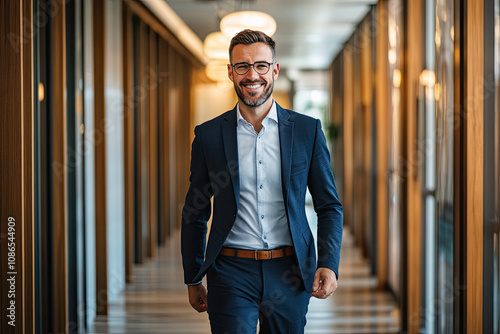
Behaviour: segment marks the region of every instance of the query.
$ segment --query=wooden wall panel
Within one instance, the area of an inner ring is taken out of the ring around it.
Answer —
[[[140,21],[139,27],[138,40],[137,44],[139,57],[137,62],[139,76],[137,82],[138,98],[138,127],[139,131],[138,136],[138,152],[137,156],[139,167],[138,173],[139,183],[138,193],[140,197],[139,212],[140,210],[140,218],[139,222],[140,228],[141,249],[142,255],[139,263],[145,262],[145,257],[151,256],[150,248],[149,229],[149,194],[149,124],[149,96],[146,84],[148,84],[149,45],[149,34],[147,25]]]
[[[180,227],[181,217],[181,210],[185,196],[185,192],[183,190],[183,185],[185,181],[183,179],[183,158],[186,153],[183,149],[183,135],[182,133],[184,121],[185,122],[186,113],[177,112],[184,106],[184,94],[183,90],[184,84],[184,65],[179,53],[176,52],[174,60],[176,84],[175,92],[176,96],[176,108],[173,110],[177,113],[175,134],[176,138],[176,154],[175,158],[176,168],[176,211],[175,209],[176,216],[175,220],[177,227]]]
[[[178,119],[179,116],[177,112],[178,108],[178,84],[176,71],[177,61],[176,51],[172,48],[169,48],[168,60],[169,58],[168,67],[168,73],[169,71],[168,82],[169,87],[168,96],[168,118],[169,148],[170,173],[169,177],[171,181],[169,185],[170,209],[170,223],[171,232],[172,234],[181,223],[177,221],[178,217],[178,203],[177,184],[178,180],[177,169],[177,138],[176,139]]]
[[[422,33],[425,21],[422,10],[425,4],[420,0],[407,2],[407,28],[406,49],[407,61],[405,65],[406,111],[406,150],[405,159],[407,163],[403,171],[406,182],[407,190],[406,214],[407,220],[407,257],[406,261],[407,293],[407,314],[402,316],[406,318],[408,333],[419,333],[422,324],[420,322],[421,314],[422,272],[422,219],[421,186],[418,178],[417,180],[419,164],[424,162],[420,159],[416,125],[418,121],[417,114],[417,107],[419,83],[419,76],[423,66],[422,51],[424,44]]]
[[[191,98],[191,68],[196,67],[201,67],[201,63],[157,20],[151,12],[138,2],[125,0],[124,5],[125,10],[136,16],[139,23],[138,41],[135,47],[138,57],[135,70],[137,75],[136,84],[141,87],[147,74],[144,70],[151,57],[149,53],[150,49],[145,41],[148,37],[145,31],[149,29],[158,35],[160,40],[160,59],[156,61],[163,70],[158,72],[156,91],[161,90],[162,94],[158,95],[153,103],[157,103],[158,115],[154,115],[154,119],[150,119],[149,113],[145,114],[141,110],[150,110],[155,106],[149,106],[153,99],[148,97],[144,99],[137,95],[139,118],[135,125],[141,133],[140,137],[149,132],[151,124],[160,125],[156,137],[157,143],[152,143],[149,136],[146,143],[139,137],[136,143],[139,160],[137,168],[138,181],[136,192],[138,207],[139,225],[135,232],[139,245],[138,263],[142,262],[144,256],[150,254],[152,242],[149,238],[153,227],[150,219],[159,220],[155,235],[150,236],[161,242],[180,226],[180,214],[188,184],[189,170],[189,158],[190,144],[194,104]],[[156,176],[156,187],[164,185],[165,189],[149,189],[149,181],[145,185],[144,181],[152,180],[152,176],[147,175],[151,172],[155,172],[149,162],[157,163]],[[158,152],[156,159],[149,156],[152,151]],[[146,86],[146,95],[155,94],[150,89]],[[147,216],[153,211],[157,214],[157,218]],[[151,198],[153,192],[157,198]],[[157,201],[156,205],[149,201]],[[152,210],[155,205],[158,210]],[[158,145],[156,148],[149,145]],[[165,43],[164,49],[161,44]]]
[[[31,333],[35,332],[35,288],[34,284],[35,277],[34,266],[35,262],[34,241],[34,136],[34,68],[33,39],[28,37],[23,46],[22,56],[23,82],[22,86],[23,104],[23,142],[22,146],[23,150],[23,212],[22,239],[23,241],[22,252],[23,263],[22,284],[23,311],[19,320],[24,324],[23,329],[25,333]],[[22,0],[23,36],[32,36],[32,27],[24,23],[33,21],[33,8],[32,1],[26,0]]]
[[[467,329],[467,333],[482,333],[482,328],[483,304],[482,300],[483,290],[483,163],[483,144],[484,120],[483,105],[484,98],[483,93],[484,74],[483,65],[484,58],[483,53],[484,48],[483,33],[483,1],[467,1],[464,5],[466,29],[464,39],[465,56],[464,63],[464,80],[459,80],[465,84],[464,91],[465,95],[461,103],[464,108],[463,120],[465,140],[465,154],[463,162],[464,182],[465,218],[465,234],[464,239],[466,243],[466,302],[465,309]]]
[[[360,31],[357,29],[346,48],[351,55],[352,63],[352,98],[353,102],[351,119],[352,125],[351,136],[353,144],[351,155],[353,159],[353,169],[354,173],[352,176],[353,192],[351,213],[352,215],[351,223],[354,233],[355,244],[360,247],[364,256],[366,256],[365,246],[363,242],[364,239],[365,223],[364,219],[366,198],[365,179],[363,168],[363,147],[365,134],[363,130],[362,86],[361,57],[362,46],[360,43]]]
[[[347,47],[343,53],[343,59],[344,71],[343,76],[344,96],[343,123],[344,145],[344,204],[344,223],[352,229],[354,225],[353,220],[353,212],[354,208],[353,193],[354,185],[353,180],[354,162],[353,149],[354,151],[353,140],[353,114],[354,110],[353,99],[353,67],[351,50]]]
[[[66,206],[67,196],[66,191],[67,187],[66,166],[66,97],[60,93],[66,91],[66,60],[65,7],[64,3],[54,4],[57,8],[51,22],[52,54],[52,90],[51,94],[52,104],[52,184],[53,204],[52,209],[53,249],[52,258],[54,271],[52,275],[54,291],[53,300],[53,330],[57,333],[65,332],[68,318],[67,309],[67,249],[66,245],[67,239],[67,225]]]
[[[149,31],[149,58],[146,77],[149,81],[145,83],[148,91],[149,107],[147,111],[149,115],[149,169],[148,173],[149,179],[149,219],[148,223],[149,227],[149,250],[148,252],[152,258],[156,256],[157,242],[158,208],[158,100],[157,65],[158,61],[157,56],[157,35],[151,28]]]
[[[331,76],[330,95],[331,99],[330,103],[331,109],[330,117],[331,123],[330,133],[329,134],[332,141],[332,148],[331,153],[332,165],[336,183],[341,201],[344,204],[344,163],[344,143],[342,127],[343,125],[343,68],[343,57],[340,53],[331,65]]]
[[[93,13],[94,17],[93,28],[94,45],[93,49],[94,63],[94,133],[101,133],[101,140],[95,143],[95,159],[94,163],[95,181],[95,217],[96,249],[96,311],[98,315],[105,315],[108,313],[107,254],[106,185],[106,143],[105,132],[102,127],[105,122],[105,36],[105,0],[93,0]]]
[[[141,32],[144,26],[134,16],[133,23],[134,44],[133,47],[134,56],[133,60],[134,74],[134,136],[135,154],[133,159],[135,166],[135,181],[134,185],[135,203],[134,240],[134,263],[143,263],[145,255],[143,249],[143,212],[143,179],[142,174],[143,169],[142,162],[143,162],[142,155],[143,148],[142,141],[142,122],[141,112],[144,108],[143,103],[141,85],[143,78],[143,74],[141,70],[144,57],[140,54],[143,49],[142,40],[143,40]]]
[[[2,166],[0,173],[1,198],[0,215],[0,252],[2,256],[0,260],[1,269],[0,273],[1,285],[0,306],[2,310],[2,317],[0,321],[0,332],[5,333],[21,333],[32,332],[34,311],[33,304],[33,251],[32,247],[33,231],[33,161],[32,157],[33,123],[33,88],[32,31],[27,29],[32,18],[31,2],[27,1],[1,2],[0,7],[0,15],[3,21],[0,27],[0,41],[3,46],[0,50],[0,57],[3,61],[0,65],[0,88],[2,103],[0,107],[0,159]],[[14,263],[8,260],[9,255],[13,256]],[[13,313],[6,308],[14,308]],[[16,318],[8,317],[11,313]],[[14,283],[12,291],[10,282]]]
[[[380,0],[376,6],[376,20],[377,24],[376,31],[376,83],[375,87],[376,101],[376,108],[377,148],[376,152],[377,158],[377,179],[376,184],[377,190],[376,194],[377,200],[377,248],[378,252],[377,257],[377,279],[379,287],[386,287],[388,279],[388,228],[387,224],[388,220],[388,187],[387,183],[388,139],[387,135],[388,127],[388,97],[387,56],[388,46],[387,33],[387,0]]]
[[[123,10],[123,68],[124,102],[124,175],[125,192],[124,196],[125,220],[125,271],[126,283],[132,283],[134,256],[134,232],[135,202],[134,171],[135,166],[134,161],[134,102],[133,67],[133,44],[132,46],[133,36],[132,15],[128,10]]]
[[[162,39],[159,40],[159,75],[161,79],[159,83],[159,124],[160,128],[159,133],[159,144],[160,164],[159,178],[160,189],[159,193],[160,221],[160,228],[159,233],[161,245],[165,243],[167,238],[170,234],[170,209],[169,204],[170,200],[169,185],[170,180],[169,175],[169,167],[170,163],[169,154],[169,106],[168,92],[169,88],[168,81],[165,76],[168,72],[169,49],[167,43]]]
[[[147,92],[143,86],[146,76],[145,70],[148,60],[147,56],[148,52],[148,40],[147,27],[141,21],[135,27],[136,31],[135,33],[137,38],[134,46],[137,57],[134,61],[134,69],[136,77],[134,91],[135,95],[136,109],[135,121],[136,135],[136,154],[135,158],[136,162],[136,185],[135,194],[137,198],[136,205],[137,214],[136,217],[136,253],[136,263],[143,263],[148,255],[148,231],[149,227],[148,222],[148,215],[149,211],[148,206],[148,182],[147,178],[148,172],[148,143],[149,139],[148,134],[148,120],[147,116],[148,102]]]
[[[181,197],[182,205],[183,206],[186,194],[189,187],[190,165],[190,154],[191,150],[192,134],[194,134],[194,126],[193,122],[194,118],[194,102],[192,98],[191,90],[193,89],[193,84],[192,80],[193,74],[192,67],[187,58],[183,58],[184,67],[184,71],[183,75],[184,79],[183,94],[184,98],[183,101],[183,105],[189,109],[185,113],[184,121],[181,132],[183,142],[182,145],[182,152],[184,152],[182,159],[182,179],[183,181],[182,188],[183,193]],[[181,214],[182,207],[178,210]],[[181,219],[180,218],[179,224],[180,226]]]
[[[190,53],[187,48],[182,45],[179,41],[163,24],[159,22],[153,14],[143,5],[139,2],[134,0],[124,0],[124,7],[125,7],[140,18],[147,26],[161,36],[167,43],[171,47],[181,56],[185,59],[189,60],[190,64],[199,67],[203,66],[197,58]]]
[[[372,211],[371,205],[372,201],[372,139],[372,127],[374,120],[372,119],[373,97],[373,80],[371,32],[372,16],[368,15],[360,26],[360,37],[359,37],[361,57],[360,61],[361,75],[361,105],[362,111],[361,116],[362,147],[361,168],[363,177],[362,190],[363,201],[362,216],[363,226],[362,241],[364,254],[367,258],[371,258],[372,240],[375,236],[372,232],[372,228],[375,220],[371,215]]]

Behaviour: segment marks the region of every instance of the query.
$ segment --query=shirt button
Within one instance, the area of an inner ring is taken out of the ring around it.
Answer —
[[[259,164],[262,164],[262,160],[259,160]]]
[[[262,189],[263,187],[263,185],[259,185],[261,186],[258,188]]]
[[[261,219],[264,219],[264,215],[261,215]]]
[[[267,239],[267,236],[265,234],[263,238],[266,239]]]

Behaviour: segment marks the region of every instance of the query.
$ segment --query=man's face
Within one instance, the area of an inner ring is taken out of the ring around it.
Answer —
[[[235,90],[241,102],[250,107],[257,107],[265,103],[269,98],[273,92],[274,80],[277,79],[279,71],[279,63],[271,65],[269,71],[265,74],[261,75],[256,72],[252,66],[245,75],[240,75],[235,72],[231,65],[228,65],[228,75],[230,79],[234,84]],[[242,62],[246,62],[250,64],[261,61],[271,63],[273,62],[271,48],[266,44],[261,42],[248,45],[239,44],[234,47],[232,51],[232,63],[234,64]]]

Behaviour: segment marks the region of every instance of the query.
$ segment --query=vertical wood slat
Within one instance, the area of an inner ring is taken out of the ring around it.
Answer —
[[[483,147],[484,115],[483,111],[484,87],[484,75],[483,64],[484,60],[483,17],[483,1],[466,1],[464,7],[466,20],[465,25],[466,29],[464,38],[465,56],[465,80],[460,80],[465,83],[464,98],[462,102],[464,108],[465,146],[464,166],[465,186],[465,211],[466,273],[466,318],[467,333],[482,333],[482,321],[483,311],[482,307],[483,285],[483,163]]]
[[[388,43],[387,36],[387,0],[380,0],[376,6],[376,20],[377,24],[376,43],[376,97],[376,110],[377,146],[376,150],[377,160],[377,179],[376,183],[377,211],[377,275],[378,287],[386,287],[388,280],[388,228],[387,223],[388,219],[387,204],[388,189],[386,176],[388,165],[387,166],[388,152],[388,139],[387,135],[388,127],[388,93],[387,60]]]
[[[149,178],[149,218],[148,222],[149,228],[149,253],[151,257],[156,257],[157,241],[158,203],[158,133],[157,129],[158,115],[158,106],[157,99],[158,95],[157,54],[157,34],[150,28],[148,41],[149,51],[149,55],[146,78],[148,78],[148,82],[145,82],[148,91],[149,107],[147,111],[149,115],[149,170],[148,174]]]
[[[175,52],[175,57],[174,59],[176,87],[174,94],[176,103],[174,111],[176,114],[175,130],[176,144],[175,158],[176,170],[176,198],[176,207],[175,212],[176,216],[175,221],[178,225],[181,220],[181,210],[183,195],[181,188],[182,184],[182,154],[186,154],[182,150],[182,137],[181,133],[182,129],[182,124],[184,115],[178,112],[183,104],[182,88],[184,79],[182,75],[183,66],[182,65],[182,60],[178,52]]]
[[[1,288],[0,305],[2,312],[2,316],[0,320],[0,332],[5,333],[23,333],[27,327],[24,320],[34,315],[24,313],[30,306],[30,302],[26,300],[26,292],[30,293],[30,287],[26,285],[29,281],[29,273],[25,271],[32,263],[28,242],[31,231],[32,221],[32,204],[30,191],[32,182],[31,149],[31,117],[32,113],[31,88],[23,89],[32,84],[31,48],[32,39],[23,26],[23,18],[29,19],[31,14],[25,0],[21,2],[1,2],[0,9],[2,20],[0,27],[0,41],[3,46],[0,50],[0,57],[3,61],[0,65],[0,91],[2,102],[0,106],[0,140],[2,147],[0,154],[2,165],[0,172],[1,201],[0,212],[0,269]],[[12,243],[15,243],[15,263],[13,268],[9,267],[8,255],[12,250]],[[12,313],[6,309],[11,307],[11,301],[15,302],[14,307],[15,318],[10,318],[6,315]],[[10,224],[15,230],[15,234],[9,235],[9,216],[15,220],[14,224]],[[11,295],[11,284],[6,280],[14,277],[15,296]],[[13,319],[15,326],[8,325]],[[26,145],[26,150],[23,145],[27,139]],[[15,237],[9,241],[9,237]]]
[[[52,213],[53,245],[52,260],[54,271],[52,275],[54,291],[53,302],[53,332],[60,333],[66,331],[68,318],[67,307],[67,225],[67,217],[66,206],[67,196],[66,191],[67,187],[66,164],[66,97],[61,92],[66,91],[66,64],[65,3],[54,3],[57,8],[51,22],[52,53],[52,90],[51,94],[52,102],[52,161],[51,165],[52,173]]]
[[[194,117],[194,103],[191,99],[192,94],[190,94],[191,87],[191,80],[193,73],[191,72],[191,68],[187,59],[182,56],[183,68],[182,76],[184,78],[181,90],[183,95],[182,105],[188,108],[187,112],[181,113],[183,116],[183,121],[180,134],[182,138],[181,151],[185,153],[181,157],[182,164],[181,173],[182,173],[181,178],[182,182],[179,212],[181,214],[182,207],[184,203],[185,195],[187,192],[189,185],[189,180],[190,154],[189,154],[191,146],[191,134],[194,133],[194,127],[192,127],[192,121]]]
[[[352,229],[353,227],[353,186],[354,186],[353,179],[354,162],[353,159],[353,108],[353,70],[352,55],[350,49],[346,48],[343,53],[343,61],[344,71],[343,75],[344,97],[344,114],[343,118],[344,150],[344,204],[344,223]]]
[[[176,52],[173,48],[169,47],[168,65],[169,77],[169,87],[168,98],[169,106],[168,110],[169,126],[168,124],[169,142],[170,172],[170,180],[173,181],[169,183],[170,203],[169,202],[170,209],[170,222],[171,232],[174,232],[180,223],[178,223],[177,203],[178,199],[177,192],[177,184],[178,180],[177,169],[178,168],[176,163],[174,163],[177,159],[176,153],[177,149],[177,143],[176,136],[177,132],[178,114],[176,113],[178,106],[178,97],[176,93],[178,89],[178,86],[176,66],[177,59]]]
[[[140,214],[139,222],[141,255],[139,261],[141,264],[145,261],[146,257],[150,256],[149,221],[149,171],[149,98],[146,84],[149,84],[147,72],[149,60],[149,37],[147,25],[142,20],[139,24],[138,39],[138,67],[138,78],[137,82],[138,88],[138,117],[137,121],[138,125],[138,152],[137,156],[138,162],[138,169],[139,187],[138,191],[140,198],[139,206]]]
[[[363,141],[362,146],[362,165],[363,181],[362,185],[363,207],[363,214],[362,219],[364,222],[363,241],[362,239],[363,247],[362,248],[367,258],[371,258],[372,243],[373,243],[372,225],[374,220],[371,215],[372,211],[371,205],[372,203],[372,175],[371,171],[372,167],[372,125],[374,121],[372,118],[373,88],[373,78],[371,40],[371,32],[372,17],[370,14],[360,26],[360,47],[361,57],[360,61],[361,75],[361,90],[362,126]]]
[[[132,15],[124,6],[123,13],[123,48],[124,52],[123,67],[124,103],[124,174],[125,178],[124,182],[125,188],[124,200],[125,214],[125,278],[127,284],[132,282],[134,258],[134,229],[135,207],[134,168],[134,104],[133,71],[133,61],[132,28]]]
[[[332,144],[331,159],[333,163],[334,172],[339,193],[342,202],[343,202],[344,192],[343,177],[344,173],[343,164],[343,141],[340,128],[343,122],[343,85],[342,80],[343,76],[342,67],[342,56],[340,53],[332,63],[330,70],[330,96],[331,98],[330,103],[331,109],[330,116],[331,124],[336,128],[332,129],[335,133],[329,132],[333,139]]]
[[[169,190],[169,127],[169,121],[168,117],[169,109],[169,105],[168,92],[169,88],[167,76],[168,71],[169,49],[166,42],[162,39],[160,39],[159,48],[159,71],[161,79],[159,85],[159,104],[160,102],[159,114],[160,134],[159,132],[160,146],[160,170],[159,174],[160,184],[160,217],[161,231],[160,233],[161,243],[164,244],[168,235],[170,235],[170,215],[169,205],[170,201]]]
[[[134,73],[134,123],[135,135],[134,139],[135,143],[135,154],[134,159],[135,167],[135,185],[134,192],[136,200],[135,205],[136,212],[134,225],[135,237],[135,263],[143,263],[145,258],[143,243],[143,216],[144,212],[143,205],[143,179],[142,175],[143,171],[142,163],[143,161],[142,156],[143,152],[142,125],[143,123],[141,113],[143,109],[144,100],[141,88],[141,84],[143,76],[141,69],[142,67],[142,53],[139,51],[143,49],[142,40],[143,40],[141,32],[143,28],[141,22],[134,21],[133,25],[134,43],[133,47],[134,51],[133,63]]]
[[[352,150],[349,154],[352,155],[353,163],[352,172],[353,170],[352,178],[353,194],[351,198],[351,226],[353,229],[355,240],[355,244],[361,248],[363,256],[367,256],[363,244],[365,223],[364,218],[365,189],[363,189],[365,179],[363,171],[363,143],[365,134],[363,132],[363,121],[362,90],[361,82],[362,78],[361,67],[361,46],[359,42],[360,34],[358,29],[351,38],[350,42],[346,45],[352,62],[351,68],[352,72],[351,80],[352,90],[352,113],[350,116],[352,125],[350,137],[353,143]]]
[[[94,164],[95,180],[95,208],[96,262],[96,311],[98,315],[107,315],[108,308],[107,277],[107,243],[106,192],[106,141],[104,127],[106,114],[105,116],[105,0],[93,0],[93,31],[94,45],[93,49],[94,65],[94,133],[101,134],[101,140],[94,143],[95,147],[95,160]]]
[[[34,89],[33,46],[33,39],[29,38],[23,45],[23,84],[22,88],[23,100],[23,182],[23,250],[23,310],[21,320],[24,325],[23,331],[26,333],[35,333],[35,309],[34,264],[35,255],[34,250],[34,138]],[[25,22],[33,22],[33,8],[32,1],[28,0],[22,0],[23,10],[23,36],[31,36],[32,30]]]
[[[181,212],[182,202],[185,194],[182,190],[183,177],[182,168],[183,167],[182,160],[184,152],[182,150],[182,127],[185,115],[185,114],[178,112],[183,104],[183,87],[184,83],[182,59],[178,52],[176,52],[175,61],[175,74],[177,87],[175,92],[176,96],[176,108],[174,109],[177,115],[176,118],[176,129],[175,133],[176,139],[176,193],[176,221],[178,225],[181,220]]]
[[[419,159],[417,131],[416,125],[418,121],[417,114],[417,107],[419,80],[419,75],[422,68],[422,49],[424,45],[422,35],[422,25],[425,21],[422,12],[423,4],[421,0],[407,2],[407,37],[405,41],[407,60],[405,64],[406,112],[406,154],[405,159],[406,165],[403,169],[406,185],[407,245],[406,273],[407,281],[407,314],[403,316],[406,321],[408,333],[419,333],[421,326],[421,299],[422,267],[422,219],[421,212],[422,208],[420,191],[421,186],[417,178]]]

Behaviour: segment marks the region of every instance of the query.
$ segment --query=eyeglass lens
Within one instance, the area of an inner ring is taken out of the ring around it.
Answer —
[[[249,70],[251,66],[252,66],[257,73],[262,75],[267,73],[268,72],[270,68],[270,64],[266,62],[257,62],[253,64],[245,63],[239,63],[234,65],[234,70],[235,68],[236,73],[241,75],[246,74]]]

